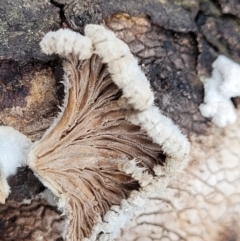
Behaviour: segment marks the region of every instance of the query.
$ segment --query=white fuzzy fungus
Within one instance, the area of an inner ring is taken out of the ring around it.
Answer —
[[[224,127],[235,122],[237,117],[234,108],[234,106],[231,100],[232,97],[240,96],[240,65],[225,56],[221,55],[213,62],[212,67],[213,67],[212,76],[203,80],[205,94],[204,99],[204,103],[200,105],[199,109],[204,117],[211,118],[213,123],[220,127]]]
[[[28,152],[32,144],[30,140],[24,135],[18,131],[11,127],[4,126],[0,126],[0,178],[2,183],[0,185],[0,202],[5,202],[5,199],[8,195],[10,190],[6,180],[8,177],[15,174],[17,170],[17,168],[26,165],[26,161]]]
[[[18,167],[20,167],[26,164],[27,155],[32,143],[31,143],[30,139],[29,139],[23,134],[11,127],[5,126],[1,126],[0,129],[0,162],[2,166],[3,170],[2,169],[3,173],[6,177],[8,177],[16,173]]]

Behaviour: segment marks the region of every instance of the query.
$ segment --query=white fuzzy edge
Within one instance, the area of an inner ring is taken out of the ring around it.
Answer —
[[[158,192],[165,189],[171,177],[175,175],[187,164],[190,147],[188,140],[171,120],[159,112],[158,108],[153,106],[153,94],[148,81],[138,65],[136,60],[132,55],[127,45],[116,37],[113,33],[102,26],[96,25],[87,25],[85,29],[86,36],[92,41],[94,53],[98,54],[107,65],[113,80],[117,86],[123,90],[123,95],[137,112],[127,119],[132,123],[138,125],[147,132],[154,142],[162,146],[163,150],[167,157],[166,166],[154,166],[155,177],[146,173],[145,170],[137,165],[138,160],[126,160],[118,161],[120,170],[130,175],[141,184],[140,191],[133,191],[127,200],[122,200],[120,206],[112,206],[103,219],[99,218],[99,222],[93,229],[92,236],[88,239],[84,239],[85,241],[89,240],[94,241],[97,239],[102,241],[115,239],[119,234],[121,228],[132,218],[134,214],[143,207],[149,195],[153,192]],[[57,39],[53,32],[46,35],[41,43],[42,51],[48,54],[56,53],[63,57],[70,54],[74,54],[75,49],[68,45],[68,52],[66,51],[63,43],[68,41],[67,38],[61,38],[62,43],[57,43]],[[43,138],[51,131],[52,131],[61,118],[68,101],[69,82],[65,67],[65,75],[64,79],[65,91],[65,98],[63,108],[61,112],[52,125],[47,131]],[[59,197],[58,207],[67,212],[67,201],[56,192],[53,187],[50,187],[47,182],[42,180],[45,185],[52,190],[55,195]],[[86,47],[90,50],[88,59],[92,54],[92,48]],[[63,50],[58,50],[56,46],[61,46]],[[67,30],[61,30],[62,33]],[[71,41],[72,44],[77,41]],[[69,221],[68,218],[66,226]]]
[[[79,60],[83,60],[88,59],[92,56],[93,52],[92,42],[90,38],[87,37],[73,31],[69,29],[60,29],[56,32],[52,31],[48,32],[43,38],[41,42],[40,41],[40,45],[42,52],[48,55],[54,54],[58,54],[60,56],[65,58],[69,58],[71,54],[72,54],[78,58]]]
[[[163,171],[172,176],[179,172],[185,166],[188,161],[188,157],[190,150],[190,145],[187,139],[181,132],[177,126],[172,122],[172,120],[162,114],[161,113],[158,108],[154,106],[150,106],[147,110],[134,114],[127,119],[134,124],[139,126],[148,133],[148,135],[152,138],[153,142],[159,144],[162,148],[164,153],[167,157],[166,164],[163,168]]]
[[[127,45],[122,41],[116,37],[114,33],[99,25],[94,25],[90,24],[85,27],[85,35],[92,39],[93,44],[95,53],[102,58],[103,63],[107,63],[109,72],[111,74],[113,82],[123,91],[123,97],[126,97],[128,99],[128,103],[132,105],[134,109],[142,111],[150,107],[153,103],[154,98],[150,86],[150,84],[146,77],[138,65],[137,60],[133,56],[130,51]]]
[[[63,66],[64,72],[63,81],[61,82],[64,86],[64,97],[63,101],[62,106],[58,106],[60,110],[60,111],[57,116],[54,120],[50,127],[49,127],[40,140],[34,143],[33,147],[39,143],[43,139],[52,131],[59,122],[61,119],[64,113],[64,109],[65,109],[68,103],[69,94],[69,90],[71,87],[71,85],[69,81],[68,74],[68,67],[67,67],[69,63],[66,61],[64,61]]]

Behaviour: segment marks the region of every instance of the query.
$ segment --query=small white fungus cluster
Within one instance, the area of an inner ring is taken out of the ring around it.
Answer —
[[[6,178],[16,173],[18,167],[20,167],[24,165],[26,165],[26,161],[27,155],[32,144],[30,140],[23,134],[11,127],[5,126],[1,126],[0,129],[0,162],[2,166],[2,171]]]
[[[224,127],[235,122],[237,117],[234,108],[234,106],[231,100],[232,97],[240,96],[240,65],[223,55],[219,55],[217,59],[212,64],[213,69],[211,77],[204,80],[204,88],[205,94],[204,99],[204,103],[200,105],[199,109],[204,117],[212,118],[213,123],[220,127]]]
[[[151,90],[149,82],[125,43],[116,37],[114,33],[100,25],[86,25],[85,32],[86,37],[69,30],[60,30],[48,33],[43,39],[40,45],[44,53],[49,54],[56,53],[63,57],[67,58],[71,55],[79,56],[79,60],[90,58],[93,53],[98,55],[102,58],[102,62],[107,64],[109,73],[110,73],[113,81],[123,92],[123,96],[135,111],[128,119],[132,123],[137,125],[147,132],[154,142],[160,145],[167,157],[165,166],[155,166],[154,171],[156,176],[154,177],[146,173],[145,170],[137,165],[138,160],[125,160],[119,161],[119,169],[128,174],[138,181],[141,186],[141,190],[132,192],[130,196],[127,200],[122,200],[120,206],[113,206],[93,229],[92,235],[89,240],[112,240],[118,236],[121,228],[133,217],[134,213],[143,207],[146,200],[152,192],[162,191],[167,186],[169,179],[182,169],[188,161],[188,157],[190,149],[190,145],[187,139],[170,119],[160,113],[159,109],[153,105],[154,96]],[[65,86],[68,90],[68,80],[66,74]]]
[[[0,202],[5,202],[5,198],[9,195],[10,189],[7,183],[6,178],[16,173],[18,167],[20,167],[27,164],[26,163],[27,155],[32,144],[32,142],[27,137],[11,127],[4,126],[0,126],[0,176],[1,182],[0,186],[3,182],[0,192],[2,195],[0,194],[1,198]]]

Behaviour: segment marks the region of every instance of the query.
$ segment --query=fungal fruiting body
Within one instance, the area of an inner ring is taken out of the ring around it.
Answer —
[[[125,43],[120,40],[110,31],[99,25],[86,25],[84,36],[69,30],[61,30],[49,33],[45,36],[40,44],[43,52],[47,54],[57,53],[65,59],[63,66],[64,70],[65,100],[61,112],[42,139],[34,144],[28,156],[28,164],[39,178],[59,199],[58,205],[66,215],[66,229],[63,234],[66,240],[112,240],[118,236],[120,230],[139,208],[143,207],[146,200],[151,192],[162,191],[166,186],[170,178],[178,173],[188,161],[189,143],[187,139],[173,123],[170,119],[161,114],[157,108],[153,106],[153,95],[149,83]]]
[[[17,168],[26,165],[26,161],[28,152],[32,144],[30,140],[24,135],[18,131],[11,127],[4,126],[0,126],[0,203],[5,203],[5,199],[9,196],[10,188],[7,182],[8,177],[15,174],[17,170]]]
[[[232,97],[240,96],[240,83],[239,79],[240,73],[240,65],[223,55],[219,55],[217,59],[212,64],[213,69],[211,78],[203,79],[205,96],[204,97],[204,103],[200,105],[199,109],[204,117],[212,118],[213,123],[220,127],[224,127],[235,122],[237,117],[235,111],[234,106],[231,100]]]

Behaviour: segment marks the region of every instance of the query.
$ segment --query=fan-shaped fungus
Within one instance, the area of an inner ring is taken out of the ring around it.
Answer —
[[[68,240],[111,240],[117,236],[120,230],[131,217],[136,210],[143,206],[150,192],[163,190],[171,177],[181,170],[188,160],[189,144],[186,138],[174,124],[171,120],[161,114],[157,108],[153,106],[153,95],[149,83],[125,43],[115,37],[113,33],[101,26],[95,25],[88,25],[85,30],[86,37],[69,30],[62,30],[48,33],[41,42],[42,51],[48,54],[57,53],[65,59],[63,67],[65,73],[63,82],[65,86],[65,98],[61,113],[40,141],[36,142],[31,149],[28,158],[28,164],[39,178],[59,199],[59,206],[67,216],[66,227],[64,237]]]

